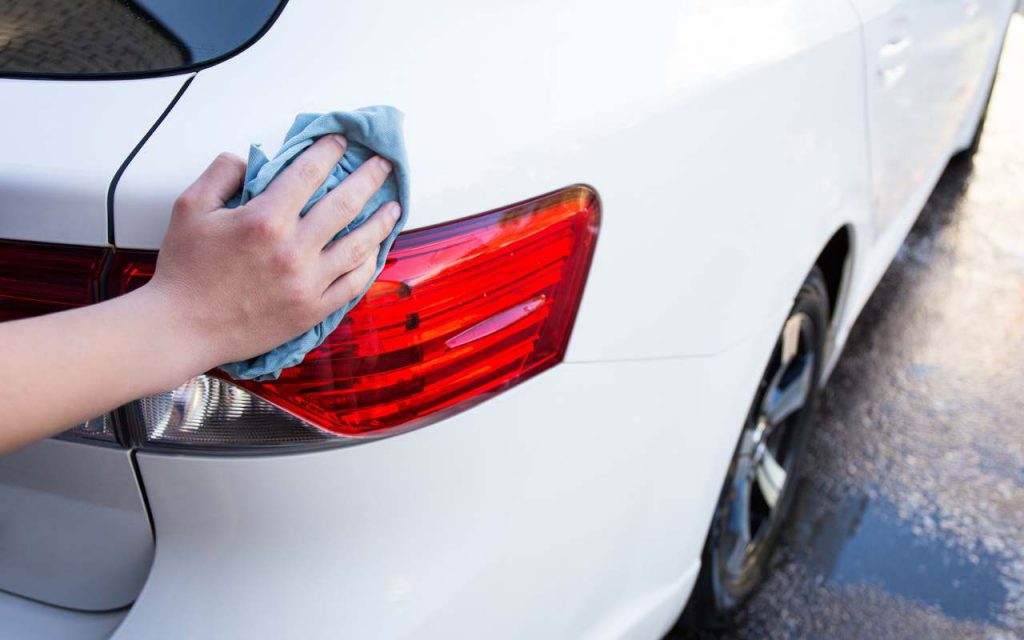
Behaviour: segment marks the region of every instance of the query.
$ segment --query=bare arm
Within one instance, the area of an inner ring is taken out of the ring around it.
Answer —
[[[245,164],[235,156],[221,155],[176,202],[153,279],[140,289],[105,303],[29,319],[0,323],[0,381],[0,454],[52,435],[131,400],[173,388],[191,377],[221,364],[256,356],[302,333],[356,296],[373,275],[380,243],[392,229],[399,215],[398,203],[387,203],[363,226],[324,250],[324,245],[358,213],[384,180],[391,168],[380,158],[367,162],[299,219],[298,212],[344,152],[344,139],[334,136],[319,139],[273,181],[264,193],[239,209],[224,209],[224,202],[241,188]]]

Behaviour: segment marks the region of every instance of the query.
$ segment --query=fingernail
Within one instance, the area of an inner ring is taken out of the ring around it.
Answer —
[[[397,221],[401,215],[401,206],[397,203],[393,203],[390,207],[389,214],[393,220]]]
[[[391,163],[386,159],[382,157],[378,157],[377,161],[379,166],[386,172],[390,172],[391,168]]]
[[[347,141],[342,135],[338,134],[331,134],[331,138],[344,149],[348,148],[347,147]]]

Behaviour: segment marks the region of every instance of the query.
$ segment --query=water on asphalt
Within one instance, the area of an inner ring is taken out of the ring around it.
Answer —
[[[809,444],[795,510],[774,559],[772,574],[729,630],[711,638],[982,638],[987,639],[1024,638],[1024,20],[1019,15],[1011,28],[980,148],[974,158],[950,164],[908,239],[863,312],[826,390]],[[705,637],[676,630],[670,638]]]

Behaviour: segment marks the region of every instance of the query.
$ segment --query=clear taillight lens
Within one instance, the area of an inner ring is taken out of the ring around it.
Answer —
[[[335,436],[279,409],[260,397],[220,379],[204,375],[195,378],[171,392],[148,397],[123,409],[122,414],[132,433],[131,440],[148,446],[230,452],[250,452],[263,449],[299,449],[336,440]]]

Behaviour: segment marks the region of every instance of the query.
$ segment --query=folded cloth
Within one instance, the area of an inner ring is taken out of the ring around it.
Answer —
[[[268,159],[258,145],[251,145],[244,184],[241,192],[227,206],[239,206],[260,194],[278,173],[319,137],[332,133],[342,134],[348,142],[345,154],[324,182],[311,197],[298,215],[303,216],[323,196],[338,185],[360,165],[375,155],[383,156],[392,163],[393,170],[383,186],[370,200],[354,220],[334,236],[335,240],[358,228],[385,202],[397,200],[401,206],[401,217],[390,234],[382,244],[372,282],[377,278],[383,268],[387,254],[408,216],[409,181],[406,155],[402,135],[402,113],[390,106],[374,106],[353,111],[298,115],[285,137],[284,143],[273,159]],[[368,285],[359,295],[307,332],[266,353],[244,361],[227,364],[220,368],[236,379],[270,380],[278,378],[282,369],[299,364],[307,353],[319,346],[339,324],[344,316],[366,293]]]

